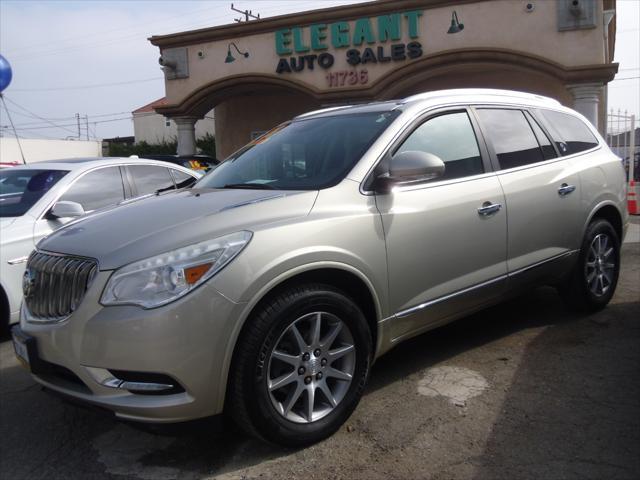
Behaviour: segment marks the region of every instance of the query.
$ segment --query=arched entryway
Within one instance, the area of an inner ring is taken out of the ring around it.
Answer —
[[[400,98],[427,91],[455,88],[495,88],[525,91],[555,98],[564,104],[576,108],[597,125],[599,116],[604,114],[601,86],[615,76],[615,66],[609,64],[577,67],[565,67],[543,58],[516,51],[493,48],[451,50],[417,60],[391,71],[370,84],[357,89],[322,90],[295,80],[295,77],[266,74],[250,74],[227,77],[207,84],[189,93],[179,103],[158,108],[158,112],[173,118],[179,126],[178,154],[190,154],[195,152],[194,124],[212,108],[216,108],[216,147],[219,158],[224,158],[259,134],[294,116],[323,106]]]
[[[216,149],[218,158],[225,158],[259,134],[301,113],[321,108],[319,93],[299,84],[268,75],[253,75],[228,78],[221,81],[213,82],[190,94],[179,105],[171,105],[160,108],[158,112],[174,118],[179,127],[181,123],[192,129],[195,122],[215,107]],[[191,133],[186,130],[181,138],[179,128],[178,153],[183,154],[180,150],[181,144],[189,144],[191,140],[186,138]]]

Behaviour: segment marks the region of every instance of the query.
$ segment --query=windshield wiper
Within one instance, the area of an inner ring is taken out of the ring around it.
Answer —
[[[268,190],[273,190],[276,188],[271,185],[262,183],[237,183],[233,184],[227,184],[220,188],[229,189],[247,189]]]

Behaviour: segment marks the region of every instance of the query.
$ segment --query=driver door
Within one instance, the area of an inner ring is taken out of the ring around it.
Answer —
[[[487,151],[476,135],[477,127],[466,109],[438,111],[418,123],[393,151],[393,155],[405,151],[422,151],[437,155],[445,162],[444,176],[423,183],[396,186],[388,194],[376,194],[376,204],[382,218],[386,240],[390,301],[390,306],[395,315],[390,331],[393,341],[413,335],[455,316],[489,302],[505,290],[507,269],[506,260],[507,227],[504,195],[500,183],[490,167]]]

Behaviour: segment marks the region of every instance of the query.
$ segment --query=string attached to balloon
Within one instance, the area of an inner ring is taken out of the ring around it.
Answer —
[[[23,164],[26,164],[26,162],[19,137],[9,111],[6,105],[3,92],[9,85],[12,79],[12,70],[10,65],[4,56],[0,55],[0,100],[1,100],[15,136],[22,160]]]

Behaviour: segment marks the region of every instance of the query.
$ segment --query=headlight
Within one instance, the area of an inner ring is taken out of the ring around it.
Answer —
[[[107,283],[100,302],[104,305],[135,304],[147,308],[158,307],[180,298],[214,275],[232,260],[244,247],[252,236],[251,232],[243,231],[185,247],[127,265],[115,271]]]

